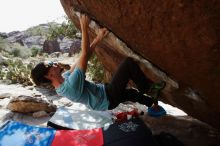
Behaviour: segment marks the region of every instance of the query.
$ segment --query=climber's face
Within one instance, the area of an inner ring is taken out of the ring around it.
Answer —
[[[46,78],[52,80],[50,79],[55,78],[60,77],[63,70],[63,68],[62,68],[57,64],[59,63],[48,61],[50,62],[45,62],[45,66],[48,67],[48,71],[46,75],[45,76]]]

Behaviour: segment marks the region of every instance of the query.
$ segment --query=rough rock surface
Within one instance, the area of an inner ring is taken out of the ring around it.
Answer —
[[[47,112],[43,111],[37,111],[39,112],[34,112],[33,115],[34,119],[35,118],[48,117],[49,116]]]
[[[48,54],[55,52],[60,52],[60,47],[58,41],[54,40],[45,40],[44,44],[43,45],[43,52],[50,53]]]
[[[79,21],[76,11],[87,13],[97,24],[107,27],[112,33],[99,46],[96,51],[99,58],[103,63],[105,67],[110,73],[114,72],[118,65],[125,56],[131,56],[141,62],[141,65],[147,76],[151,78],[154,82],[162,79],[167,81],[167,86],[163,93],[164,101],[182,109],[190,115],[199,119],[219,129],[220,129],[220,104],[219,100],[220,94],[220,35],[220,1],[216,0],[212,0],[190,1],[186,0],[168,1],[156,1],[150,0],[146,1],[134,0],[128,0],[116,1],[112,0],[104,1],[100,0],[96,1],[80,0],[60,0],[68,17],[79,27]],[[93,37],[97,30],[96,25],[90,25],[91,29],[90,35]]]
[[[157,118],[151,117],[147,115],[146,115],[142,117],[142,118],[146,124],[147,125],[151,128],[153,135],[156,135],[162,132],[165,132],[170,133],[176,137],[187,146],[208,146],[215,145],[219,143],[220,143],[220,139],[219,132],[212,128],[208,125],[204,123],[189,116],[175,116],[169,115]]]
[[[72,54],[79,53],[79,52],[81,48],[81,40],[76,38],[77,39],[70,39],[65,37],[61,40],[62,39],[58,39],[59,44],[60,46],[60,50],[61,48],[62,52],[67,52]]]
[[[80,52],[81,48],[81,40],[79,39],[75,39],[71,45],[69,49],[69,51],[71,54],[75,54]]]
[[[35,112],[43,111],[50,112],[55,112],[56,110],[56,106],[53,104],[44,100],[41,98],[34,97],[23,95],[21,95],[17,97],[12,99],[8,105],[7,108],[14,112],[26,113]]]

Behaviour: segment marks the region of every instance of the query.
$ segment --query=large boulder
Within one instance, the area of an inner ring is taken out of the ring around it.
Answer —
[[[30,36],[26,38],[23,40],[23,43],[29,48],[30,48],[34,46],[38,46],[40,49],[42,47],[46,39],[45,37],[41,36]]]
[[[171,133],[172,135],[176,137],[187,146],[207,146],[216,145],[220,143],[219,135],[218,131],[217,131],[204,123],[189,116],[175,116],[169,115],[157,118],[152,117],[148,115],[144,115],[146,116],[141,117],[146,124],[151,129],[153,134],[156,135],[163,132]]]
[[[57,40],[45,40],[44,44],[43,45],[43,52],[47,53],[60,52],[60,46]]]
[[[24,45],[23,40],[29,36],[24,32],[17,31],[13,31],[13,32],[8,33],[8,37],[5,39],[10,43],[18,43],[22,45]]]
[[[56,110],[56,106],[48,101],[41,98],[33,97],[25,95],[21,95],[17,97],[14,97],[9,103],[7,107],[9,109],[12,111],[22,113],[29,113],[42,111],[51,112],[55,112]]]
[[[81,40],[79,39],[74,39],[73,43],[72,44],[69,49],[69,53],[74,54],[79,53],[81,49]]]
[[[135,0],[133,1],[129,0],[115,1],[111,0],[105,1],[71,0],[60,0],[68,17],[79,27],[79,20],[76,11],[85,13],[97,23],[91,26],[90,36],[94,36],[97,31],[97,24],[108,28],[112,33],[100,44],[96,50],[96,54],[103,63],[105,68],[112,74],[125,56],[131,56],[140,62],[142,68],[148,77],[154,81],[163,80],[167,81],[167,86],[163,93],[164,101],[180,108],[190,115],[215,127],[220,129],[220,104],[219,100],[220,94],[220,35],[220,1],[214,0],[186,1],[188,0],[174,1],[156,1],[152,0],[144,1]]]

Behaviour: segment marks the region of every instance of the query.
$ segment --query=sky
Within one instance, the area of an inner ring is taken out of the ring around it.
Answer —
[[[25,30],[30,27],[35,26],[39,24],[46,23],[53,21],[60,23],[64,20],[64,16],[66,16],[66,15],[62,6],[60,2],[60,0],[0,0],[0,32],[4,32],[19,31]]]

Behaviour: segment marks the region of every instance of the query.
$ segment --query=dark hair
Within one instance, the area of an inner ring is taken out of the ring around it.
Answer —
[[[36,85],[39,85],[43,83],[50,83],[52,82],[44,77],[48,72],[49,68],[50,67],[44,66],[46,65],[42,62],[38,64],[31,70],[31,77],[33,81]]]

